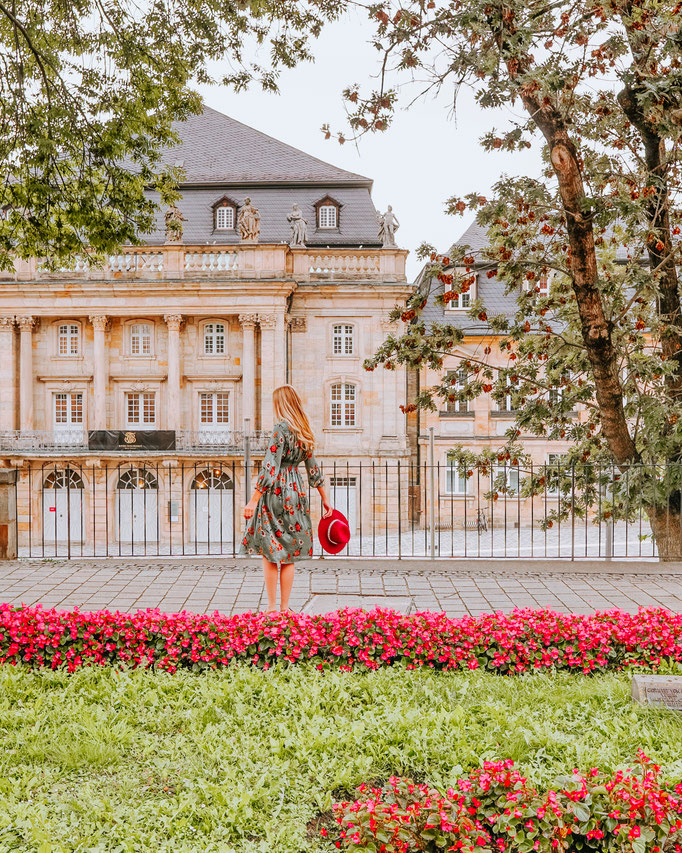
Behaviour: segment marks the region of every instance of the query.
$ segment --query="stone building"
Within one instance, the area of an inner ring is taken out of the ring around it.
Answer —
[[[422,465],[429,460],[430,428],[433,428],[434,458],[436,469],[436,525],[442,528],[477,527],[479,513],[483,513],[483,522],[488,529],[492,525],[511,529],[534,525],[557,503],[558,495],[552,488],[532,501],[520,498],[518,490],[519,477],[524,478],[530,471],[505,462],[484,477],[477,471],[469,478],[448,460],[448,452],[457,445],[477,453],[500,447],[505,443],[504,433],[513,425],[515,416],[510,396],[500,405],[487,394],[482,394],[470,402],[443,403],[437,412],[419,412],[419,455]],[[481,298],[488,314],[513,316],[517,308],[516,293],[506,293],[503,283],[481,271],[483,264],[477,262],[472,269],[476,280],[467,294],[461,294],[445,306],[430,299],[422,315],[426,323],[447,323],[464,330],[464,339],[445,360],[442,372],[423,366],[419,372],[419,388],[433,387],[441,382],[443,373],[449,374],[456,383],[459,363],[462,359],[481,357],[493,364],[506,364],[507,360],[499,348],[499,337],[488,330],[487,324],[468,316],[471,301]],[[569,445],[567,441],[551,441],[542,436],[522,434],[520,440],[536,471],[543,466],[558,466]],[[487,244],[485,230],[473,223],[458,240],[458,244],[469,246],[471,254],[476,258]],[[506,491],[499,492],[498,501],[492,502],[485,496],[492,491],[492,483],[506,483]],[[575,413],[575,418],[586,417],[585,411]],[[491,354],[482,354],[488,346]],[[545,280],[539,287],[548,287]]]
[[[209,108],[179,126],[180,144],[164,153],[164,161],[184,170],[178,207],[159,211],[156,228],[140,246],[125,247],[98,269],[79,257],[70,269],[48,272],[38,260],[16,262],[14,272],[0,274],[0,464],[17,470],[18,534],[21,553],[46,554],[233,552],[238,537],[247,476],[245,452],[257,462],[273,420],[271,397],[274,387],[288,381],[298,388],[311,419],[336,502],[360,523],[358,467],[410,459],[409,433],[399,407],[407,395],[404,372],[364,372],[361,362],[384,340],[388,313],[410,290],[405,277],[405,251],[380,238],[380,223],[371,195],[372,181],[316,159]],[[381,509],[380,489],[374,503]]]

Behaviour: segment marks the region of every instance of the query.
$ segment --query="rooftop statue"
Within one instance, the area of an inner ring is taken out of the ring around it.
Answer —
[[[289,244],[291,248],[304,248],[307,235],[307,221],[303,218],[301,210],[295,202],[291,211],[287,216],[287,220],[291,226],[291,239]]]
[[[378,235],[381,240],[384,248],[396,248],[395,233],[399,227],[399,223],[392,210],[392,206],[388,205],[387,211],[383,214],[377,214],[377,221],[379,225],[379,230]]]
[[[260,231],[260,214],[257,208],[252,205],[250,197],[246,197],[238,215],[238,224],[241,241],[249,242],[258,242]]]
[[[166,242],[170,243],[182,241],[183,231],[183,222],[187,220],[176,205],[172,205],[165,213],[165,228]]]

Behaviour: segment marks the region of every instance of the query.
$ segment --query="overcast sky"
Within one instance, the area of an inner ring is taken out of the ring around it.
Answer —
[[[413,86],[405,90],[394,123],[387,132],[364,136],[357,145],[348,142],[342,146],[334,139],[325,142],[320,126],[328,122],[333,129],[346,130],[344,104],[341,93],[349,83],[370,84],[376,72],[379,53],[368,43],[372,25],[357,13],[327,28],[314,46],[315,64],[306,63],[281,75],[279,94],[264,93],[256,89],[240,94],[219,87],[201,87],[206,104],[323,160],[374,179],[373,198],[376,207],[383,212],[390,203],[401,224],[396,238],[400,246],[409,249],[408,276],[414,280],[420,267],[413,250],[424,240],[445,251],[472,220],[444,214],[444,202],[452,195],[462,196],[471,191],[487,192],[501,174],[537,173],[539,158],[535,151],[521,154],[485,153],[477,140],[492,126],[502,126],[512,113],[479,110],[469,90],[462,89],[458,97],[456,115],[452,115],[452,91],[403,109],[419,90]]]

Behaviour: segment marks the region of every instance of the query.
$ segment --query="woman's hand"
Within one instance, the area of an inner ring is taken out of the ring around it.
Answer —
[[[333,508],[328,502],[324,501],[323,504],[323,511],[322,516],[323,518],[327,518],[332,514],[333,510]]]
[[[258,499],[254,497],[245,505],[243,513],[246,520],[248,520],[253,517],[256,508],[258,503]]]

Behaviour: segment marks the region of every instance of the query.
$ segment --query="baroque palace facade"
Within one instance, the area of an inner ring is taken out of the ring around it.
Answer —
[[[391,211],[380,217],[371,199],[371,180],[325,163],[210,109],[178,126],[180,143],[164,154],[164,161],[185,170],[178,207],[159,212],[157,227],[142,246],[124,248],[99,269],[79,258],[69,270],[46,271],[38,260],[16,262],[14,271],[0,274],[0,465],[16,472],[19,554],[233,553],[237,549],[243,500],[273,420],[271,394],[276,386],[288,381],[299,389],[317,437],[318,449],[338,504],[358,527],[362,511],[357,469],[412,459],[409,427],[399,408],[410,392],[404,371],[365,373],[361,363],[386,338],[388,313],[411,291],[405,276],[405,252],[394,245],[397,222]],[[381,482],[374,478],[374,512],[381,511]]]

